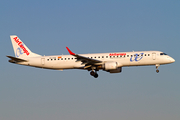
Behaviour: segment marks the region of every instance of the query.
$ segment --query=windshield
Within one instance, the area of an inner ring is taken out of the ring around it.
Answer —
[[[160,53],[160,55],[168,55],[165,53]]]

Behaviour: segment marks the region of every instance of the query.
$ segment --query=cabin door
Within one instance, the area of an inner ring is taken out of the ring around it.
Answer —
[[[156,58],[156,53],[152,53],[152,59],[155,60]]]

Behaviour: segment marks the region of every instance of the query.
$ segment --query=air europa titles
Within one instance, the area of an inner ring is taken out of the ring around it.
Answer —
[[[117,56],[121,55],[122,56],[127,54],[125,53],[110,53],[109,56]]]
[[[25,47],[24,47],[22,42],[20,41],[19,41],[18,37],[14,37],[16,38],[13,38],[18,45],[24,52],[25,54],[26,52],[27,57],[30,53],[28,51],[28,49],[27,51]]]

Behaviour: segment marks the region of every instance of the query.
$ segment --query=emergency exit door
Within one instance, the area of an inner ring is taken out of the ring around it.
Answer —
[[[43,66],[45,63],[45,58],[41,58],[41,62]]]

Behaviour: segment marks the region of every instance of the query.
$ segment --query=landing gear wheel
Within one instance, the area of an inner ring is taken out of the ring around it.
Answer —
[[[155,65],[156,67],[156,72],[159,73],[158,67],[161,65],[157,64]]]
[[[96,73],[93,71],[91,71],[90,74],[92,76],[94,76]]]
[[[95,72],[94,78],[97,78],[98,76],[97,72],[96,74]]]
[[[98,76],[97,72],[91,71],[90,74],[92,76],[94,76],[94,78],[97,78]]]

